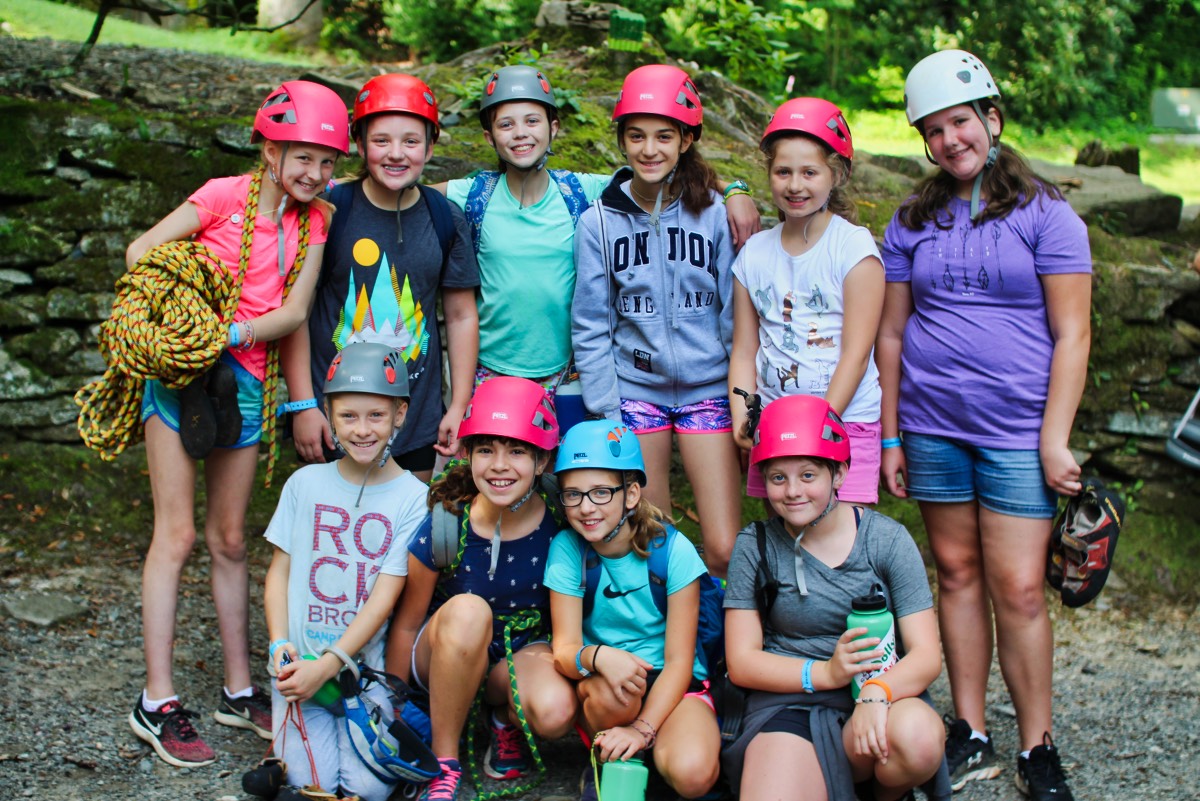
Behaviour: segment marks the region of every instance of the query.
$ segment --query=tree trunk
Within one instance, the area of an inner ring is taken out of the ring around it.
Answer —
[[[323,21],[323,8],[321,2],[316,2],[295,22],[284,29],[299,44],[305,46],[314,46],[318,45]],[[258,8],[258,25],[262,27],[270,27],[282,24],[296,16],[308,0],[260,0]]]

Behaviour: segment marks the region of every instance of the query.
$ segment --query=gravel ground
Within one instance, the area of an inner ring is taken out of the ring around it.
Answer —
[[[199,553],[186,570],[179,610],[179,638],[176,650],[177,680],[188,706],[203,714],[197,725],[219,755],[216,764],[198,769],[175,769],[161,762],[129,729],[125,718],[144,681],[140,634],[140,564],[125,551],[110,554],[97,544],[92,565],[9,575],[0,586],[0,604],[28,595],[57,595],[83,604],[86,613],[48,628],[6,617],[0,623],[0,649],[12,657],[0,665],[0,783],[15,797],[222,801],[241,797],[240,776],[263,754],[265,744],[254,736],[217,725],[211,717],[220,683],[220,655],[208,589],[207,560]],[[1101,608],[1056,614],[1056,692],[1057,738],[1078,799],[1195,799],[1200,772],[1191,758],[1200,744],[1197,714],[1200,614],[1163,603],[1151,603],[1116,592],[1101,598]],[[576,740],[551,743],[543,750],[551,775],[529,798],[571,795],[586,754]],[[1017,737],[1012,708],[997,668],[992,671],[988,711],[998,753],[1014,758]],[[1010,762],[997,780],[970,785],[959,797],[973,801],[1016,798]],[[266,642],[259,601],[265,561],[255,559],[252,643]],[[933,689],[940,708],[949,708],[944,676]]]

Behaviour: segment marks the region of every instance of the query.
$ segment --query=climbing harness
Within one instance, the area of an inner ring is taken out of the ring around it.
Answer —
[[[200,377],[215,364],[227,345],[227,330],[237,308],[248,263],[265,167],[252,174],[246,203],[237,273],[232,277],[212,251],[203,245],[189,241],[168,242],[149,251],[118,280],[112,314],[100,327],[99,348],[108,368],[102,377],[85,385],[73,397],[80,410],[77,427],[85,444],[109,462],[143,437],[140,412],[146,380],[157,379],[170,389],[178,390]],[[276,433],[276,411],[279,380],[278,344],[266,343],[266,369],[264,381],[262,437],[269,445],[265,486],[269,486],[279,451]],[[298,253],[283,287],[282,299],[286,299],[308,252],[311,210],[305,206],[300,219]]]

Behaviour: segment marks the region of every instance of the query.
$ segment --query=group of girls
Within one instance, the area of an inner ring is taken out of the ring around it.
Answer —
[[[234,357],[281,337],[298,452],[318,464],[338,449],[350,457],[301,469],[289,482],[267,536],[276,548],[266,590],[274,703],[249,683],[243,521],[255,459],[254,409],[262,390],[241,375],[245,440],[209,455],[209,540],[227,676],[217,720],[273,736],[294,701],[309,713],[313,693],[357,656],[428,691],[433,747],[442,772],[422,792],[431,801],[456,799],[469,709],[481,694],[489,739],[483,770],[501,781],[527,775],[537,754],[523,732],[554,739],[576,726],[606,761],[653,749],[653,765],[684,798],[711,791],[720,762],[743,797],[903,798],[926,781],[935,795],[987,773],[993,753],[983,714],[994,628],[1020,730],[1017,785],[1033,799],[1071,798],[1050,732],[1051,639],[1041,580],[1056,495],[1079,491],[1079,468],[1066,446],[1087,363],[1090,271],[1086,230],[1057,192],[1001,141],[999,91],[985,66],[965,51],[941,51],[918,63],[906,81],[907,115],[939,170],[921,184],[888,225],[882,258],[847,192],[854,158],[850,128],[837,106],[813,97],[780,105],[760,140],[781,225],[760,233],[744,182],[721,184],[698,150],[704,111],[694,82],[678,67],[647,65],[628,74],[612,116],[628,165],[609,178],[545,169],[559,124],[551,86],[535,67],[506,67],[490,75],[479,118],[500,170],[426,189],[418,183],[439,131],[433,92],[411,76],[378,76],[360,90],[352,130],[365,164],[356,179],[335,189],[334,223],[317,197],[345,150],[297,99],[321,88],[294,81],[260,111],[264,167],[251,182],[274,218],[257,220],[246,278],[262,308],[240,308],[229,330]],[[180,445],[186,422],[169,412],[170,391],[158,387],[145,413],[156,522],[143,588],[148,680],[130,723],[171,764],[202,765],[214,759],[172,692],[170,665],[177,580],[195,535],[191,523],[195,463]],[[729,677],[750,693],[744,730],[723,758],[707,669],[695,646],[701,581],[728,573],[726,641]],[[131,262],[153,245],[249,218],[242,178],[218,207],[209,185],[130,247]],[[878,585],[897,621],[898,662],[852,700],[847,687],[887,645],[845,625],[850,600]],[[938,615],[917,549],[904,528],[871,510],[881,475],[891,493],[918,499],[938,568]],[[671,528],[669,470],[674,432],[700,516],[704,555]],[[436,554],[435,516],[411,501],[411,474],[428,481],[437,455],[465,457],[431,483],[426,506],[454,516],[462,535],[448,564]],[[386,797],[386,788],[334,760],[319,780],[347,796]],[[927,695],[945,649],[955,709],[947,738]],[[589,420],[559,431],[555,395],[577,372]],[[740,448],[749,453],[748,493],[766,498],[772,520],[741,530]],[[382,373],[347,391],[340,377],[371,342]],[[451,397],[441,408],[441,351],[434,314],[439,292],[446,313]],[[647,555],[667,547],[666,613],[656,604]],[[303,214],[308,257],[296,266],[287,227]],[[293,754],[290,782],[318,781]],[[301,271],[283,303],[276,276]],[[557,488],[543,481],[557,449]],[[742,393],[766,400],[761,418]],[[335,725],[344,763],[354,754]],[[589,589],[589,560],[602,568]]]

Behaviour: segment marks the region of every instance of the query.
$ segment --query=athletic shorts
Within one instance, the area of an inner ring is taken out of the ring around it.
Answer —
[[[985,448],[941,436],[904,433],[903,444],[907,464],[906,483],[909,496],[919,501],[941,503],[958,503],[978,501],[979,505],[994,512],[1015,517],[1052,520],[1057,510],[1057,495],[1046,483],[1038,451]]]
[[[256,445],[261,439],[263,416],[263,394],[262,383],[250,373],[226,351],[219,360],[233,368],[238,389],[238,406],[242,416],[242,428],[237,442],[231,448],[240,448]],[[146,380],[142,403],[141,419],[144,424],[151,416],[158,416],[172,431],[179,432],[180,405],[178,391],[169,389],[157,380]]]
[[[433,469],[435,465],[437,454],[432,443],[398,455],[393,456],[394,461],[401,467],[412,472],[419,472]]]
[[[880,439],[881,435],[881,425],[878,421],[873,423],[847,422],[845,426],[850,439],[851,455],[850,469],[844,482],[838,493],[839,500],[862,504],[874,504],[878,502],[878,492],[881,461]],[[755,466],[747,470],[747,494],[752,497],[767,498],[766,489],[760,472]]]
[[[512,636],[512,649],[514,654],[529,646],[541,643],[549,645],[548,640],[540,629],[522,631]],[[417,645],[424,634],[429,622],[428,617],[414,640],[412,652],[410,659],[410,684],[418,688],[428,695],[429,689],[420,678],[416,663]],[[488,647],[488,669],[505,660],[506,652],[503,636],[493,638]]]
[[[706,680],[701,680],[693,676],[683,697],[696,697],[716,713],[715,706],[710,690],[710,682]],[[661,674],[661,670],[653,670],[648,673],[646,691],[644,697],[648,697],[652,687]]]
[[[573,370],[570,366],[547,376],[526,379],[539,384],[546,392],[552,402],[554,401],[558,388],[568,377],[568,371]],[[478,389],[479,385],[488,380],[505,374],[494,371],[479,364],[476,371],[474,388]]]
[[[621,399],[621,411],[624,424],[639,435],[668,430],[681,434],[707,434],[732,432],[732,424],[729,403],[727,397],[717,397],[682,406],[662,406],[644,401]]]

